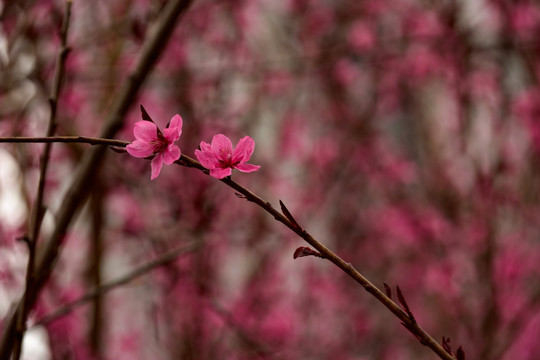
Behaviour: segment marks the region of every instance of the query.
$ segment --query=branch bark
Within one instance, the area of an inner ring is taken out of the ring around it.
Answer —
[[[35,259],[37,244],[41,227],[41,223],[44,213],[43,203],[45,184],[52,145],[52,143],[47,143],[44,148],[40,161],[40,173],[36,197],[33,206],[31,215],[29,221],[29,234],[26,239],[28,247],[28,258],[25,282],[25,289],[21,302],[20,310],[17,315],[17,320],[13,350],[13,360],[19,360],[22,350],[22,341],[26,327],[26,322],[30,306],[28,295],[34,283],[34,275]],[[70,23],[72,4],[72,0],[67,0],[65,4],[65,12],[60,33],[60,48],[58,52],[54,78],[49,101],[50,105],[50,114],[46,136],[49,137],[55,133],[56,127],[56,112],[65,70],[65,62],[69,51],[67,45],[67,39]]]
[[[76,173],[71,185],[62,202],[58,213],[56,226],[47,243],[38,247],[34,269],[30,276],[34,276],[34,281],[31,287],[25,293],[24,298],[19,302],[13,315],[4,321],[5,326],[0,344],[0,360],[8,360],[12,354],[16,332],[16,320],[25,309],[32,309],[38,295],[51,273],[60,248],[68,228],[75,215],[85,202],[94,177],[99,170],[99,165],[104,159],[106,147],[102,145],[94,148],[85,155]],[[175,24],[180,15],[186,12],[193,0],[171,0],[166,5],[156,23],[150,30],[139,57],[135,69],[124,84],[114,102],[99,137],[106,138],[112,138],[123,125],[124,117],[142,85],[163,51],[168,40],[173,32]]]
[[[283,224],[318,251],[322,257],[330,261],[358,283],[369,293],[373,296],[398,318],[407,330],[413,334],[421,344],[428,347],[442,359],[447,360],[457,360],[454,356],[450,354],[430,335],[419,325],[410,311],[404,311],[388,296],[373,284],[349,263],[346,262],[331,250],[318,241],[297,223],[291,213],[287,209],[287,216],[275,209],[271,204],[240,184],[228,177],[219,180],[243,196],[240,197],[254,203],[273,216],[275,220]],[[180,158],[175,163],[179,165],[199,169],[208,175],[208,170],[201,165],[197,160],[182,154]],[[120,142],[112,141],[113,146],[117,146]],[[99,143],[98,139],[94,139],[92,143]],[[108,142],[108,139],[102,139],[102,141]],[[286,209],[283,203],[281,202],[283,208]]]

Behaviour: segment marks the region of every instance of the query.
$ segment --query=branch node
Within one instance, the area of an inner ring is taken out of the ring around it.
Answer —
[[[445,351],[450,355],[453,356],[454,354],[452,350],[450,338],[448,337],[447,339],[444,335],[442,338],[442,346]]]
[[[419,341],[422,345],[429,346],[429,343],[422,337],[417,333],[416,329],[409,324],[404,322],[401,322],[402,325]]]

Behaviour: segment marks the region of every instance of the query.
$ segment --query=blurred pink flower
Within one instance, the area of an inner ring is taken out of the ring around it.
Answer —
[[[245,163],[250,159],[253,152],[255,144],[254,140],[250,137],[246,136],[239,141],[234,151],[230,139],[222,134],[218,134],[213,137],[211,145],[205,142],[201,142],[200,149],[195,151],[195,155],[204,167],[210,170],[210,175],[218,179],[221,179],[231,174],[233,168],[237,169],[243,172],[252,172],[258,170],[260,166]]]
[[[354,50],[362,52],[372,50],[375,45],[375,35],[370,24],[364,21],[355,21],[351,27],[347,35],[347,40]]]
[[[181,155],[180,148],[173,143],[178,140],[182,132],[182,118],[177,114],[172,118],[168,127],[161,132],[157,126],[153,122],[147,121],[140,121],[135,124],[134,129],[134,133],[136,140],[126,147],[127,152],[131,155],[138,158],[145,158],[155,154],[155,156],[151,163],[151,180],[154,180],[160,173],[163,163],[169,165],[179,159]]]

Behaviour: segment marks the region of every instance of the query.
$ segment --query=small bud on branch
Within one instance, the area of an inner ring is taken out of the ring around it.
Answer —
[[[293,259],[296,259],[300,257],[313,256],[321,258],[325,258],[320,253],[308,247],[300,247],[296,249],[293,255]]]
[[[383,283],[386,295],[391,299],[392,299],[392,293],[391,289],[389,285],[385,283]]]

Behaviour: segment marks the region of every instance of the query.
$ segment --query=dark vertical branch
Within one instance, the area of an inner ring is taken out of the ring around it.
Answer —
[[[41,222],[44,214],[43,198],[48,165],[52,146],[52,143],[46,143],[40,161],[40,175],[36,197],[29,222],[29,236],[27,237],[28,253],[29,253],[27,267],[25,283],[25,291],[21,300],[21,307],[17,317],[17,322],[13,353],[13,359],[18,360],[20,357],[22,349],[22,341],[26,327],[26,321],[30,306],[29,295],[29,291],[33,287],[34,277],[35,254],[41,226]],[[65,13],[60,33],[61,42],[59,51],[57,56],[55,73],[49,101],[50,103],[50,114],[46,136],[49,137],[54,135],[56,127],[56,116],[58,99],[60,94],[65,67],[65,61],[68,53],[67,40],[71,14],[72,0],[67,0],[65,4]]]
[[[90,257],[88,267],[88,281],[91,288],[99,288],[102,282],[101,271],[101,266],[103,255],[103,238],[102,234],[103,222],[103,186],[98,182],[90,200],[91,226],[90,233]],[[92,311],[90,328],[89,333],[89,342],[95,359],[103,359],[103,347],[104,331],[106,331],[103,326],[103,297],[98,294],[92,301]]]
[[[484,210],[486,227],[488,227],[489,231],[485,238],[485,250],[480,254],[477,265],[480,282],[485,282],[484,292],[482,322],[481,323],[482,342],[480,345],[480,353],[482,358],[491,358],[493,349],[495,345],[496,332],[500,325],[500,317],[498,305],[499,297],[498,285],[495,278],[495,258],[498,250],[496,244],[494,230],[494,226],[491,222],[493,215],[490,208]]]
[[[106,146],[98,146],[89,151],[83,159],[65,196],[61,203],[61,207],[58,212],[56,226],[48,242],[39,248],[36,254],[36,260],[33,272],[29,275],[34,277],[32,285],[25,294],[25,300],[18,303],[14,316],[3,321],[5,325],[0,345],[0,360],[8,360],[13,350],[16,331],[16,319],[29,308],[33,307],[38,295],[51,273],[59,250],[68,228],[76,213],[85,202],[94,179],[105,156]],[[102,138],[111,138],[122,127],[124,117],[143,83],[163,51],[174,29],[176,21],[180,15],[186,11],[191,4],[193,0],[172,0],[167,3],[159,18],[149,32],[134,70],[120,90],[105,121],[101,134]]]

